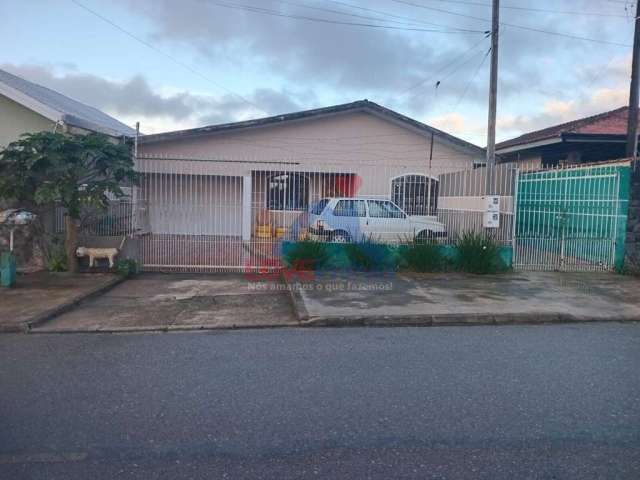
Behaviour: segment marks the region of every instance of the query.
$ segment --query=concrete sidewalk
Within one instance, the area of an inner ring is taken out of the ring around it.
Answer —
[[[17,332],[26,331],[46,321],[71,309],[84,299],[102,293],[122,281],[122,277],[112,274],[79,274],[39,272],[18,276],[15,288],[0,288],[0,332]]]
[[[41,333],[66,332],[117,332],[192,330],[226,328],[255,328],[300,325],[292,310],[288,294],[279,281],[272,278],[255,282],[241,274],[164,274],[146,273],[129,280],[99,297],[83,303],[73,310],[56,318],[32,331]]]
[[[640,321],[640,279],[615,274],[592,272],[586,273],[521,272],[508,274],[483,276],[454,273],[446,274],[336,274],[290,284],[297,315],[302,324],[339,326],[354,325],[410,325],[523,323],[595,321]]]

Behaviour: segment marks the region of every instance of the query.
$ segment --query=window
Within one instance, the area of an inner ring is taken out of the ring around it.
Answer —
[[[308,180],[305,176],[298,174],[281,174],[270,177],[268,185],[267,198],[267,209],[272,210],[306,210],[308,206]]]
[[[405,218],[405,214],[398,207],[392,203],[388,201],[378,200],[368,200],[369,212],[369,216],[373,218]]]
[[[412,174],[414,175],[406,175],[392,179],[392,201],[399,206],[409,215],[435,215],[437,210],[438,192],[438,180],[422,175]]]
[[[333,216],[359,217],[365,217],[366,215],[365,205],[363,200],[339,200],[334,209]]]
[[[317,202],[311,207],[310,212],[311,214],[318,215],[322,214],[322,213],[329,201],[329,199],[322,199]]]

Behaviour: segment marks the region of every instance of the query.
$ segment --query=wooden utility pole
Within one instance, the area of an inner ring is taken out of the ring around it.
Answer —
[[[628,113],[627,132],[626,157],[637,157],[638,137],[637,129],[638,125],[639,88],[639,82],[640,28],[640,0],[637,0],[635,20],[635,27],[632,60],[631,82],[630,89]]]
[[[491,48],[491,60],[490,81],[489,102],[488,129],[486,159],[488,167],[492,167],[495,163],[495,146],[496,124],[497,94],[498,68],[499,21],[499,0],[493,0],[492,13]]]

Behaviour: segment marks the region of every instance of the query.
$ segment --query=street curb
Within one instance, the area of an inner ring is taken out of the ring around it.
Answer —
[[[341,316],[309,317],[306,321],[300,322],[303,327],[346,327],[361,326],[384,327],[407,326],[452,326],[475,325],[557,324],[578,323],[613,322],[633,323],[640,322],[640,316],[620,316],[602,317],[580,316],[558,313],[486,314],[475,314],[471,313],[459,314],[452,314],[387,316],[373,315],[364,315],[360,316],[350,315]]]
[[[288,281],[287,277],[288,276],[281,272],[281,277],[282,281],[286,286],[289,293],[289,297],[291,301],[294,314],[298,321],[302,324],[310,320],[310,316],[303,298],[300,287],[295,289],[296,283],[292,283]]]
[[[185,332],[200,331],[223,330],[257,330],[281,328],[299,328],[300,324],[281,324],[259,325],[246,325],[218,326],[203,324],[197,325],[156,325],[146,326],[93,328],[77,329],[41,329],[35,330],[29,333],[36,334],[68,334],[107,333],[111,334],[122,333],[149,333],[154,332],[158,333],[177,332],[183,331]]]
[[[126,278],[122,276],[116,276],[106,283],[100,285],[84,293],[80,294],[57,306],[36,315],[29,320],[21,323],[15,332],[31,333],[32,328],[39,326],[48,321],[58,316],[71,310],[83,301],[103,294],[117,285],[123,282]]]

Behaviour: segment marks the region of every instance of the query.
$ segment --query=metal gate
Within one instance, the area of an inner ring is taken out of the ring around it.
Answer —
[[[566,168],[520,173],[517,181],[516,210],[516,225],[514,239],[514,268],[526,270],[589,271],[598,270],[607,271],[621,268],[624,261],[624,247],[629,191],[629,164],[619,163],[606,165]]]

